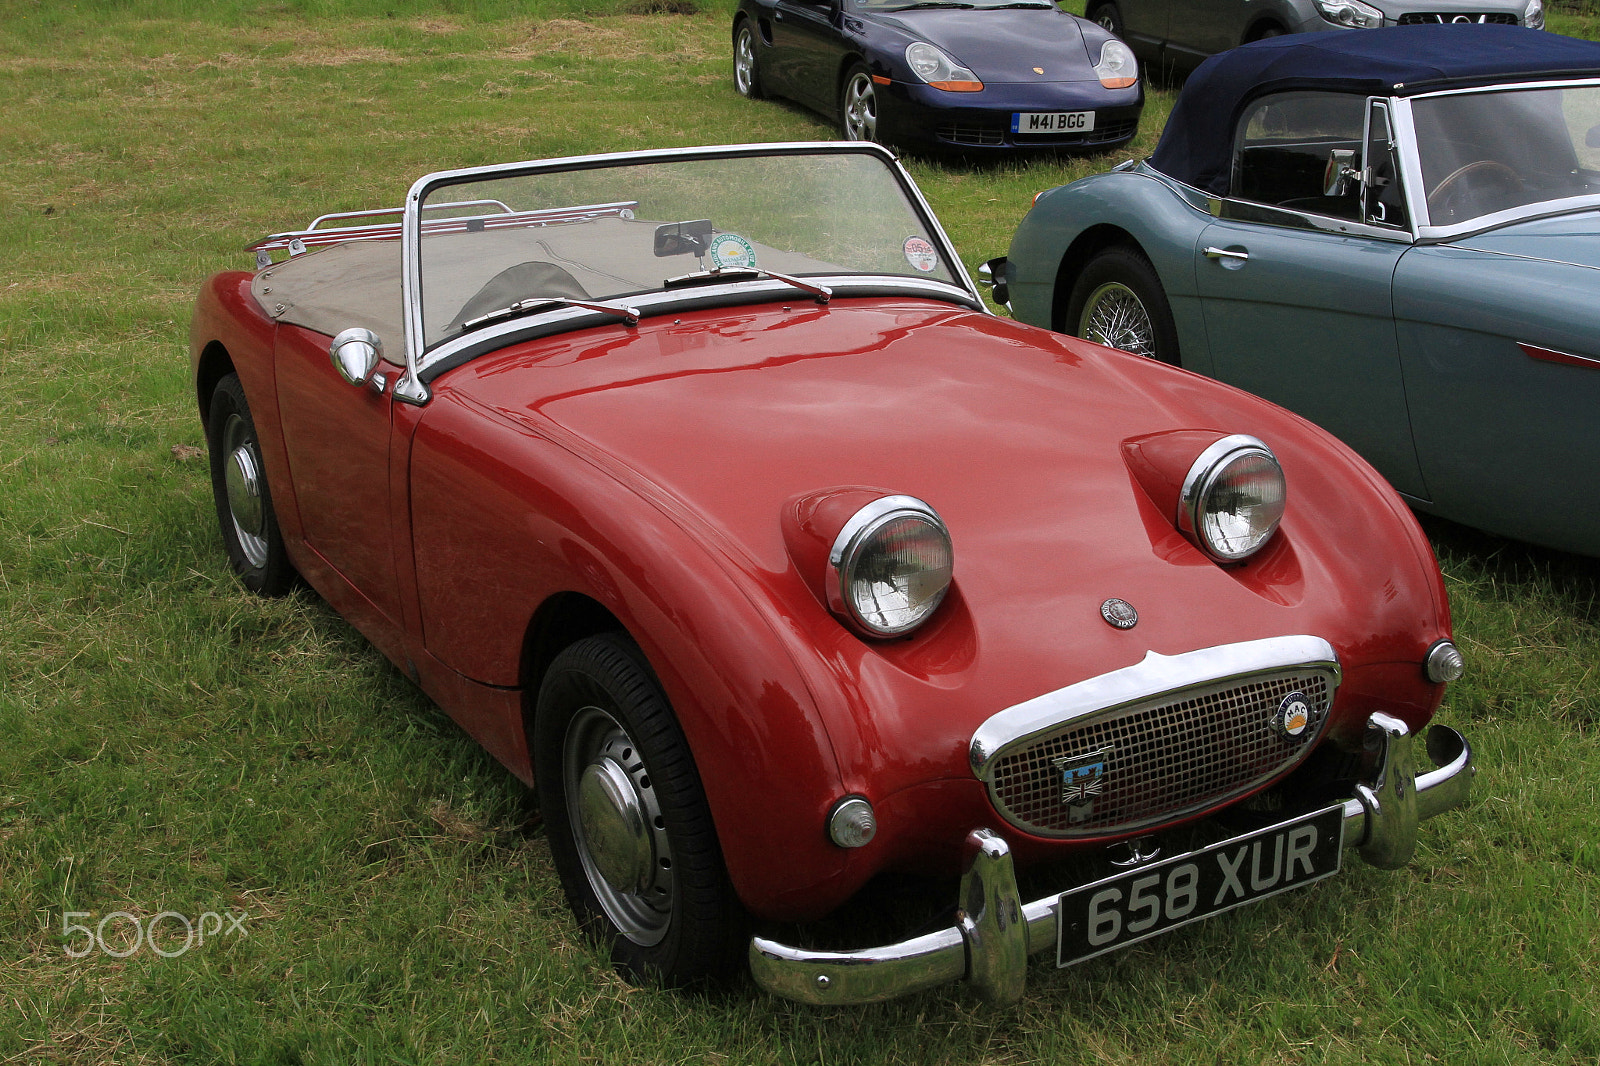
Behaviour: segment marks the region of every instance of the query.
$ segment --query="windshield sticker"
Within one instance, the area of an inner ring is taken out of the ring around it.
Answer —
[[[750,242],[737,234],[725,233],[715,237],[710,250],[711,259],[714,269],[735,268],[755,268],[757,264],[756,252]]]
[[[906,260],[915,269],[921,272],[930,272],[934,270],[937,264],[937,254],[931,243],[922,237],[912,236],[905,241],[903,249]]]

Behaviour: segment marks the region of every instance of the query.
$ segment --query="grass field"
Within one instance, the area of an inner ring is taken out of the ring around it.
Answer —
[[[1600,1059],[1600,702],[1600,567],[1431,522],[1470,669],[1441,714],[1473,740],[1480,765],[1475,806],[1428,823],[1413,866],[1385,873],[1354,863],[1344,877],[1066,972],[1038,962],[1021,1005],[993,1011],[955,988],[872,1008],[823,1012],[782,1004],[745,987],[711,997],[630,988],[571,930],[530,797],[334,614],[308,594],[268,603],[249,597],[227,572],[211,510],[202,437],[187,379],[187,318],[195,290],[209,272],[246,263],[244,244],[327,211],[397,204],[412,179],[433,169],[568,153],[737,140],[818,139],[832,132],[800,110],[739,99],[730,88],[727,0],[690,14],[629,14],[613,0],[311,0],[255,3],[248,0],[0,0],[0,815],[0,1063],[1141,1063],[1593,1063]],[[912,166],[970,267],[1002,251],[1034,192],[1152,148],[1171,98],[1155,94],[1134,149],[1114,157],[972,169]]]

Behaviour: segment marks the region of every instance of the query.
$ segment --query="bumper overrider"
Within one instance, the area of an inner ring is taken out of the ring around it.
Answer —
[[[1009,1003],[1023,995],[1030,955],[1054,950],[1063,966],[1337,872],[1340,850],[1354,847],[1366,862],[1385,868],[1404,866],[1414,854],[1420,822],[1468,802],[1474,769],[1467,740],[1452,728],[1433,724],[1421,746],[1404,721],[1377,711],[1366,720],[1367,774],[1347,798],[1316,811],[1179,856],[1133,864],[1120,875],[1025,903],[1021,899],[1008,844],[989,828],[967,834],[955,925],[896,944],[845,952],[800,949],[756,936],[749,947],[751,972],[761,988],[786,998],[814,1005],[875,1002],[964,979],[988,1002]],[[1283,756],[1291,766],[1320,739],[1340,672],[1330,646],[1314,637],[1259,641],[1170,657],[1151,654],[1144,662],[1006,710],[987,721],[973,738],[973,764],[1006,819],[1040,835],[1067,839],[1079,832],[1136,831],[1155,821],[1147,810],[1109,828],[1085,799],[1100,798],[1099,779],[1085,776],[1086,758],[1054,755],[1065,747],[1103,744],[1090,756],[1098,774],[1110,766],[1137,778],[1127,750],[1150,744],[1150,729],[1169,730],[1176,706],[1190,719],[1207,700],[1236,709],[1246,697],[1309,709],[1308,722],[1292,740],[1304,746]],[[1019,805],[1004,783],[1006,759],[1051,763],[1065,776],[1064,790],[1079,802],[1071,817],[1052,824],[1032,801]],[[1067,920],[1069,898],[1088,903],[1088,922]],[[1307,698],[1308,679],[1328,684],[1325,692]],[[1233,762],[1246,742],[1235,738],[1224,758]],[[1245,792],[1257,787],[1259,772],[1236,783]],[[1211,805],[1215,797],[1190,796],[1189,806]],[[1286,732],[1280,714],[1273,717],[1280,734]]]

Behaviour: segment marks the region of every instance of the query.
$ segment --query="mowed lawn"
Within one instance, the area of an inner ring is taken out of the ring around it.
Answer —
[[[699,143],[831,138],[833,130],[797,108],[739,99],[730,87],[729,0],[701,4],[485,0],[0,0],[0,1063],[1139,1063],[1593,1063],[1600,1059],[1600,669],[1600,566],[1430,522],[1470,668],[1441,711],[1476,747],[1476,803],[1427,824],[1414,865],[1391,873],[1353,862],[1342,877],[1067,971],[1036,959],[1022,1003],[992,1010],[956,987],[869,1008],[819,1011],[772,1000],[746,985],[712,996],[631,988],[572,930],[530,796],[313,595],[268,602],[248,596],[228,573],[215,525],[186,348],[190,301],[209,272],[248,264],[243,245],[326,212],[394,205],[426,171],[540,156]],[[1153,148],[1171,96],[1153,93],[1137,144],[1118,155],[974,169],[913,162],[912,169],[971,267],[1002,252],[1034,192]]]

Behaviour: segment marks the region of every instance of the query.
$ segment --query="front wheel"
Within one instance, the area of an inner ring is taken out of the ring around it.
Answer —
[[[1099,252],[1080,275],[1070,294],[1063,327],[1079,337],[1133,354],[1181,366],[1176,330],[1164,289],[1151,263],[1141,252],[1127,245],[1116,245]]]
[[[745,951],[745,921],[725,871],[715,830],[690,750],[663,693],[637,647],[622,634],[605,634],[578,641],[556,656],[540,688],[533,729],[536,785],[551,849],[566,897],[581,927],[609,949],[613,964],[629,979],[679,985],[731,975]]]
[[[844,81],[841,93],[841,131],[844,139],[852,141],[878,141],[879,117],[879,103],[875,84],[866,68],[858,64],[851,68]]]
[[[215,507],[230,565],[245,586],[261,596],[280,596],[290,590],[297,576],[285,549],[261,458],[259,440],[239,376],[229,373],[218,382],[211,397],[206,424],[211,477]]]
[[[1123,37],[1124,23],[1120,10],[1116,4],[1108,2],[1092,5],[1086,16],[1088,20],[1097,24],[1119,38]]]
[[[741,96],[752,99],[760,99],[763,95],[760,84],[756,52],[756,39],[750,22],[746,19],[739,23],[734,35],[734,78],[736,90]]]

